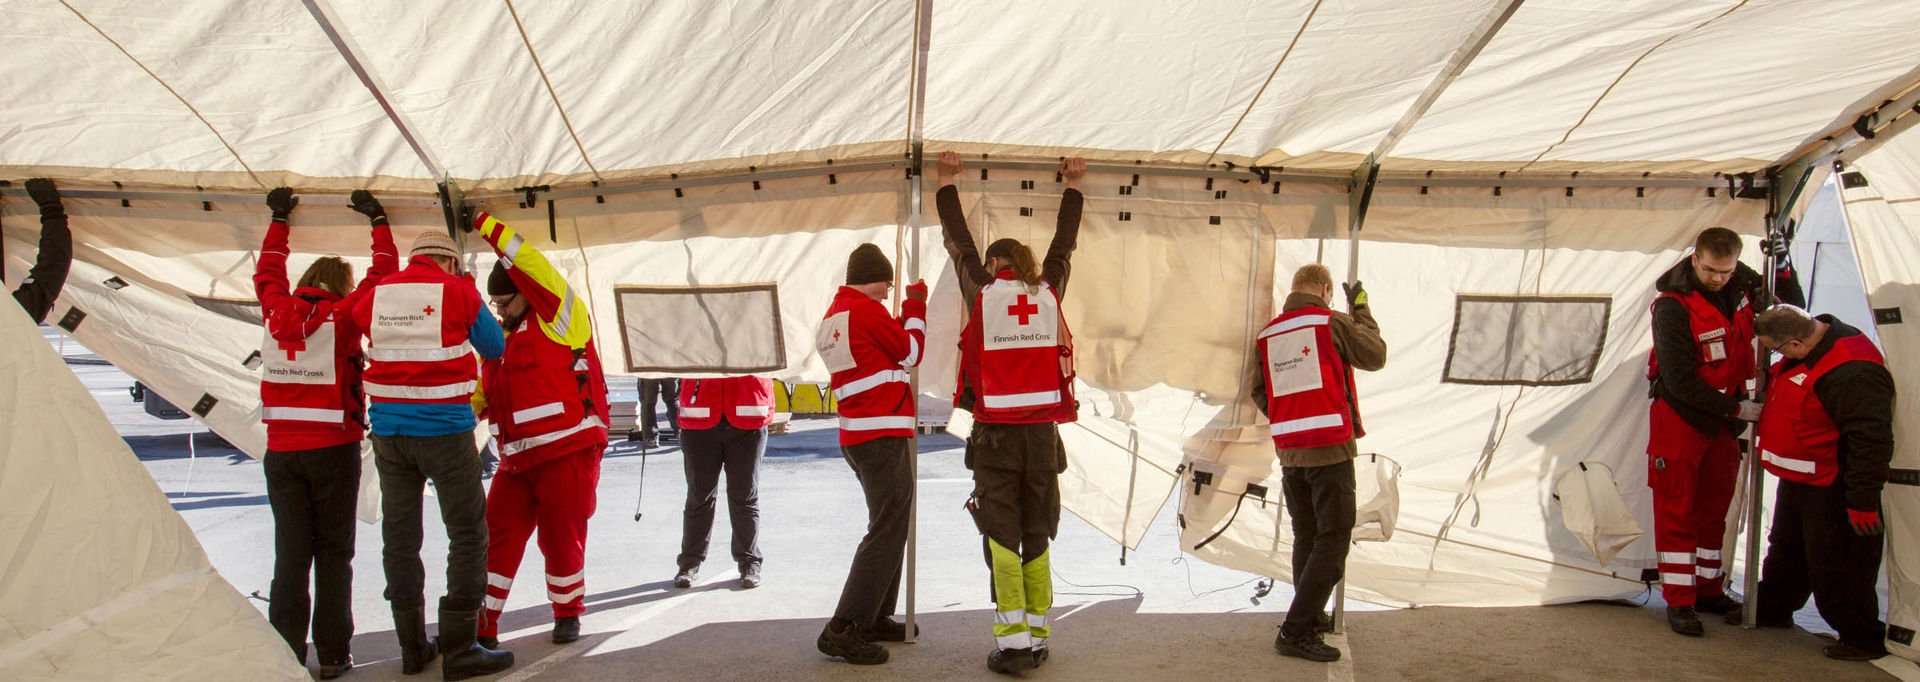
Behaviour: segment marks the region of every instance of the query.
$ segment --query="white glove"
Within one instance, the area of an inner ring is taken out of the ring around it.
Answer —
[[[1742,401],[1739,405],[1737,419],[1748,422],[1757,422],[1760,417],[1762,409],[1762,403],[1751,401]]]

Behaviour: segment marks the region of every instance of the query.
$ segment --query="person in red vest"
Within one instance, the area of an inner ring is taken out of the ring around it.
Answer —
[[[64,285],[72,260],[72,240],[62,200],[54,182],[44,177],[26,180],[25,189],[40,212],[41,230],[34,264],[13,294],[15,299],[36,323],[45,322]]]
[[[471,226],[501,256],[488,278],[487,291],[507,333],[505,354],[483,364],[482,391],[474,396],[475,411],[488,420],[501,460],[487,496],[487,596],[479,633],[482,646],[497,648],[498,621],[530,537],[536,530],[545,565],[545,586],[555,619],[551,640],[558,645],[578,640],[585,593],[585,546],[589,520],[595,508],[601,458],[608,442],[609,409],[604,375],[592,336],[593,323],[585,300],[572,291],[564,275],[506,224],[481,211]]]
[[[727,494],[732,535],[732,556],[739,569],[741,588],[752,589],[761,583],[762,556],[756,539],[759,521],[758,475],[773,414],[772,380],[758,377],[742,376],[713,379],[681,379],[678,394],[678,425],[681,431],[684,471],[688,487],[684,513],[682,549],[677,559],[679,570],[674,580],[675,588],[691,588],[704,561],[713,524],[719,481],[723,470],[727,479]]]
[[[955,183],[963,165],[957,152],[943,152],[939,161],[940,188],[935,198],[948,247],[972,306],[960,340],[961,366],[955,405],[972,412],[975,423],[966,447],[966,463],[976,482],[969,505],[986,544],[996,605],[995,648],[988,657],[989,670],[1015,674],[1044,664],[1048,657],[1049,613],[1053,596],[1049,546],[1058,529],[1061,502],[1058,477],[1068,466],[1056,425],[1077,419],[1077,403],[1073,395],[1072,340],[1061,309],[1080,224],[1084,159],[1064,159],[1059,170],[1065,184],[1055,232],[1044,259],[1037,262],[1028,246],[1009,238],[995,240],[981,255],[969,230]]]
[[[1757,427],[1762,466],[1779,478],[1766,554],[1756,595],[1756,621],[1761,627],[1792,627],[1794,614],[1812,597],[1823,619],[1839,633],[1839,641],[1824,648],[1826,657],[1861,662],[1887,655],[1876,587],[1882,555],[1881,492],[1888,479],[1895,443],[1892,425],[1895,384],[1876,345],[1859,330],[1827,314],[1814,318],[1795,306],[1779,305],[1757,316],[1754,328],[1762,346],[1783,356],[1770,370],[1765,403]],[[1739,623],[1739,612],[1729,612],[1727,621]]]
[[[912,466],[917,408],[909,370],[923,358],[927,287],[923,281],[910,285],[897,319],[882,302],[893,285],[893,266],[877,246],[865,243],[850,253],[846,276],[816,333],[816,348],[831,376],[831,387],[838,406],[840,448],[864,492],[868,514],[868,529],[856,552],[834,614],[817,638],[816,648],[824,654],[863,666],[887,662],[889,653],[873,641],[906,641],[905,626],[890,619],[895,611],[915,489]]]
[[[481,481],[481,462],[473,434],[477,421],[470,401],[480,372],[474,352],[487,359],[500,358],[506,344],[497,321],[487,313],[471,278],[458,274],[460,250],[447,232],[434,230],[420,234],[411,246],[407,268],[386,277],[352,308],[352,322],[368,336],[367,365],[363,379],[382,500],[383,566],[401,654],[403,674],[417,674],[435,657],[436,644],[425,631],[425,574],[421,561],[423,493],[427,481],[432,480],[448,539],[446,594],[440,601],[437,652],[443,655],[442,674],[447,681],[494,673],[513,666],[513,654],[478,645],[476,631],[487,583],[485,565],[487,549],[486,494]]]
[[[1331,619],[1322,611],[1342,577],[1356,519],[1355,474],[1353,461],[1357,454],[1357,439],[1365,435],[1352,370],[1377,371],[1386,365],[1387,348],[1368,304],[1367,294],[1359,281],[1343,285],[1350,313],[1331,310],[1332,276],[1325,266],[1311,263],[1296,270],[1280,314],[1255,337],[1261,363],[1254,373],[1251,398],[1268,420],[1282,472],[1283,495],[1294,538],[1292,561],[1295,595],[1274,645],[1281,654],[1321,662],[1338,661],[1341,651],[1324,643],[1321,635],[1331,630]]]
[[[258,257],[254,283],[263,314],[266,335],[260,352],[262,419],[267,428],[267,450],[263,464],[275,532],[275,561],[268,613],[270,621],[305,666],[310,622],[322,679],[334,679],[351,667],[350,642],[353,633],[351,583],[356,531],[355,517],[361,474],[361,446],[366,424],[360,374],[363,355],[360,332],[349,312],[382,278],[398,270],[398,257],[387,219],[377,200],[364,189],[351,194],[351,207],[371,218],[372,265],[356,287],[351,264],[334,255],[316,259],[302,274],[295,289],[288,290],[289,218],[298,201],[290,188],[280,186],[266,195],[272,218]],[[311,598],[308,588],[310,573],[314,587]]]
[[[1656,280],[1652,316],[1653,351],[1649,358],[1650,395],[1649,484],[1653,491],[1655,546],[1669,625],[1674,632],[1692,637],[1705,634],[1698,612],[1718,614],[1739,610],[1741,603],[1726,594],[1722,544],[1741,459],[1737,438],[1760,414],[1760,405],[1749,400],[1748,385],[1757,372],[1753,331],[1756,307],[1767,304],[1764,277],[1738,260],[1743,246],[1737,233],[1716,226],[1702,231],[1695,239],[1693,252]],[[1781,255],[1776,288],[1783,301],[1803,302],[1782,244],[1767,249]]]

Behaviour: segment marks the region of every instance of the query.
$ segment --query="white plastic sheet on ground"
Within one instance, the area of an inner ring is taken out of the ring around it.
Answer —
[[[9,351],[0,355],[0,411],[10,424],[0,438],[0,540],[0,564],[7,567],[0,588],[0,678],[11,680],[117,680],[132,676],[193,677],[214,669],[233,679],[307,680],[282,640],[253,606],[214,571],[193,534],[109,423],[98,405],[21,310],[10,303],[0,307],[0,341]]]

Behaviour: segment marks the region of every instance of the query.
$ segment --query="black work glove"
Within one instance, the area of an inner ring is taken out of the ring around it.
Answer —
[[[1358,281],[1352,282],[1343,282],[1342,287],[1345,293],[1348,304],[1349,310],[1368,306],[1368,301],[1367,294],[1364,289],[1362,283]]]
[[[1761,241],[1761,248],[1764,255],[1774,258],[1777,271],[1784,273],[1791,272],[1789,238],[1782,232],[1774,232]]]
[[[29,196],[42,212],[52,209],[57,210],[62,208],[61,197],[53,181],[45,178],[34,178],[26,181],[25,186]]]
[[[388,220],[384,209],[378,201],[369,191],[362,189],[353,191],[350,197],[350,207],[355,211],[361,213],[369,218],[372,224],[377,226],[387,224]]]
[[[293,191],[288,187],[278,187],[268,193],[266,202],[270,209],[273,221],[284,223],[288,222],[292,210],[297,206],[298,198],[293,195]]]

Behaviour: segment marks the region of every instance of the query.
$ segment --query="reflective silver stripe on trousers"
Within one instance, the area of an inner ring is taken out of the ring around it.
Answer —
[[[434,362],[460,359],[469,355],[471,351],[466,344],[439,348],[370,348],[366,351],[368,359],[381,362]]]
[[[1691,565],[1694,561],[1694,555],[1682,552],[1659,552],[1657,558],[1659,563],[1678,564],[1684,564]]]
[[[849,382],[832,390],[836,401],[843,401],[850,397],[872,389],[884,384],[893,382],[906,383],[910,381],[910,374],[903,370],[882,370],[869,376]]]
[[[553,603],[560,604],[568,603],[583,596],[585,591],[584,583],[576,589],[563,593],[548,591],[548,597]]]
[[[503,457],[515,454],[525,450],[555,442],[579,432],[595,428],[605,428],[596,415],[589,415],[578,424],[563,430],[517,440],[501,447],[501,453]]]
[[[1330,315],[1309,315],[1295,318],[1277,323],[1264,329],[1258,336],[1265,337],[1282,333],[1310,326],[1327,325],[1330,321]]]
[[[1700,548],[1696,550],[1696,557],[1701,560],[1710,560],[1717,561],[1721,559],[1721,551],[1716,549],[1710,549]]]
[[[1344,425],[1344,417],[1339,414],[1328,414],[1285,421],[1272,424],[1270,428],[1271,435],[1278,436],[1316,429],[1338,427]]]
[[[1686,586],[1691,586],[1695,585],[1695,575],[1690,573],[1672,573],[1662,572],[1660,575],[1662,583],[1667,585]]]
[[[851,418],[842,416],[840,420],[840,426],[842,430],[853,431],[866,431],[900,429],[913,429],[916,425],[916,418],[911,416],[898,416]]]
[[[561,402],[552,402],[516,411],[512,415],[513,424],[521,424],[542,418],[561,414],[566,410]]]
[[[330,423],[340,423],[345,421],[344,410],[331,409],[288,407],[263,407],[262,418],[266,420],[299,421]]]
[[[487,575],[487,582],[489,586],[504,590],[510,590],[513,579],[500,574],[489,572]]]
[[[365,381],[364,388],[366,395],[375,397],[386,398],[423,400],[442,400],[470,396],[478,384],[475,380],[458,383],[424,387],[381,384]]]
[[[495,612],[504,611],[505,599],[486,596],[483,600],[483,605],[486,610]]]
[[[1050,405],[1060,403],[1062,399],[1060,390],[1017,394],[1000,395],[986,394],[981,397],[982,402],[985,407],[995,409],[1006,409]]]
[[[583,580],[584,576],[584,568],[571,576],[557,577],[551,574],[546,574],[546,579],[551,586],[565,586]]]

